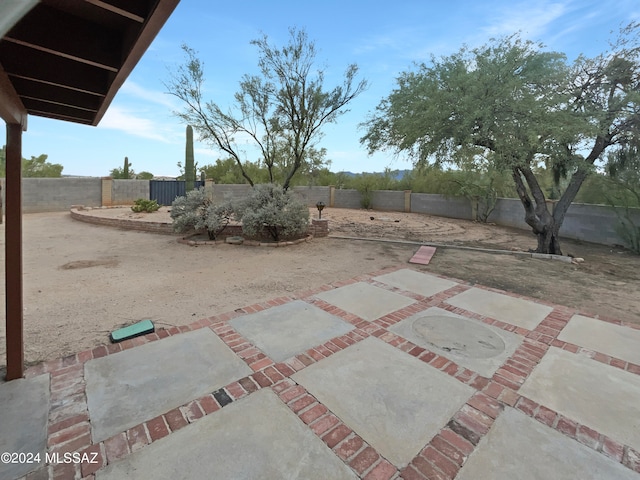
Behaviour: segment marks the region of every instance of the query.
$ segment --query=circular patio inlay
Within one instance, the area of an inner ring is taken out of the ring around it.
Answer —
[[[505,348],[505,343],[501,338],[486,327],[476,322],[464,318],[442,315],[420,317],[414,321],[412,327],[414,333],[430,344],[442,350],[466,357],[475,358],[491,358],[503,352]]]

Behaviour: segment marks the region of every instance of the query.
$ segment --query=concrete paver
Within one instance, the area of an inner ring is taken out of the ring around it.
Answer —
[[[47,444],[47,426],[50,403],[49,375],[42,375],[29,379],[19,379],[11,382],[0,384],[0,453],[28,454],[31,456],[21,461],[20,457],[12,458],[15,463],[0,461],[0,478],[13,479],[29,473],[45,463],[45,455]],[[39,460],[35,461],[35,455],[39,455]]]
[[[437,307],[433,307],[405,319],[389,328],[389,330],[423,347],[448,358],[460,365],[490,378],[495,372],[514,352],[522,342],[523,337],[492,326],[451,313]]]
[[[301,384],[382,455],[398,467],[407,465],[429,439],[439,431],[470,396],[474,389],[375,338],[368,338],[293,375],[292,379]]]
[[[519,393],[584,425],[640,450],[640,376],[593,360],[583,355],[578,355],[552,347],[522,386]]]
[[[216,414],[208,416],[109,466],[97,474],[96,480],[147,479],[291,479],[345,480],[357,478],[351,470],[283,404],[271,390],[262,390],[225,408]]]
[[[571,343],[633,363],[640,365],[640,331],[630,328],[575,314],[557,338],[562,341]]]
[[[461,470],[455,480],[476,480],[480,479],[503,480],[517,480],[568,479],[593,480],[611,479],[624,480],[638,480],[638,475],[620,464],[548,427],[513,409],[507,408],[496,421],[491,430],[482,440]]]
[[[236,330],[275,361],[280,362],[292,356],[325,342],[330,339],[347,333],[355,327],[339,318],[303,301],[294,301],[283,305],[234,319],[229,322]]]
[[[426,297],[432,296],[440,292],[456,286],[455,282],[437,277],[433,275],[422,273],[408,269],[404,269],[375,277],[374,280],[405,290],[413,292]]]
[[[151,343],[101,358],[88,361],[85,366],[87,403],[91,417],[93,442],[98,442],[198,397],[211,392],[251,373],[251,369],[239,358],[209,329],[201,329]]]
[[[477,288],[472,288],[451,298],[446,302],[452,305],[461,308],[514,325],[532,330],[553,310],[551,307],[543,305],[527,300],[512,297],[502,294]]]
[[[385,315],[414,303],[413,299],[379,288],[363,282],[360,282],[318,294],[317,297],[346,311],[354,314],[366,320],[372,321]]]

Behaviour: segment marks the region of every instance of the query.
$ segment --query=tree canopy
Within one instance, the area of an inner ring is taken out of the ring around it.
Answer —
[[[537,252],[561,254],[558,236],[566,212],[583,182],[607,149],[616,149],[637,141],[640,122],[640,73],[638,23],[625,28],[611,50],[592,59],[580,57],[571,65],[562,53],[544,51],[542,45],[522,39],[517,35],[492,40],[482,47],[471,49],[465,47],[451,56],[431,59],[431,64],[420,64],[413,70],[400,75],[397,86],[363,125],[367,130],[361,141],[372,152],[385,149],[408,154],[417,165],[450,163],[458,167],[490,165],[494,168],[509,171],[525,211],[525,220],[538,238]],[[556,205],[551,211],[535,172],[541,165],[552,171],[558,187],[565,180]]]
[[[136,172],[132,169],[128,169],[126,170],[122,167],[117,167],[110,170],[109,176],[115,179],[136,179]]]
[[[33,177],[61,177],[62,171],[64,167],[60,164],[55,164],[47,162],[48,155],[42,154],[37,157],[33,156],[29,159],[22,158],[22,176],[26,178]],[[0,177],[6,177],[6,146],[3,146],[0,150]]]
[[[260,56],[258,64],[260,75],[247,74],[242,77],[234,105],[227,111],[214,102],[203,99],[204,66],[193,49],[185,45],[186,63],[178,67],[166,85],[170,93],[183,101],[184,110],[176,113],[185,123],[193,126],[200,138],[234,160],[245,180],[253,186],[254,180],[244,167],[246,161],[237,142],[238,137],[249,138],[260,152],[260,165],[266,168],[270,184],[277,181],[278,166],[286,165],[287,169],[282,180],[283,189],[288,188],[294,175],[308,162],[313,161],[311,154],[322,134],[321,129],[324,124],[336,122],[339,116],[347,111],[345,107],[368,86],[365,80],[357,81],[358,68],[354,63],[348,67],[341,84],[330,89],[324,88],[325,70],[316,66],[317,51],[314,42],[309,39],[305,31],[292,28],[288,45],[281,47],[272,46],[266,35],[250,42],[258,48]]]

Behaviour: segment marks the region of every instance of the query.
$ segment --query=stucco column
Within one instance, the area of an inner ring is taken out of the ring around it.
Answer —
[[[113,181],[112,177],[102,177],[101,196],[101,206],[113,206],[112,190],[113,185]]]
[[[411,195],[412,191],[410,190],[405,190],[404,193],[404,212],[409,213],[411,212]]]

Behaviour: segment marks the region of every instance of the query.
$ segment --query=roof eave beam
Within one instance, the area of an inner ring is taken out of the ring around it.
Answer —
[[[0,117],[8,124],[20,124],[23,131],[27,131],[27,111],[13,86],[1,64],[0,67]]]
[[[162,27],[168,19],[180,0],[159,0],[154,11],[150,15],[132,49],[118,73],[116,75],[94,120],[93,125],[98,125],[117,92],[120,88],[135,66],[149,47]]]

